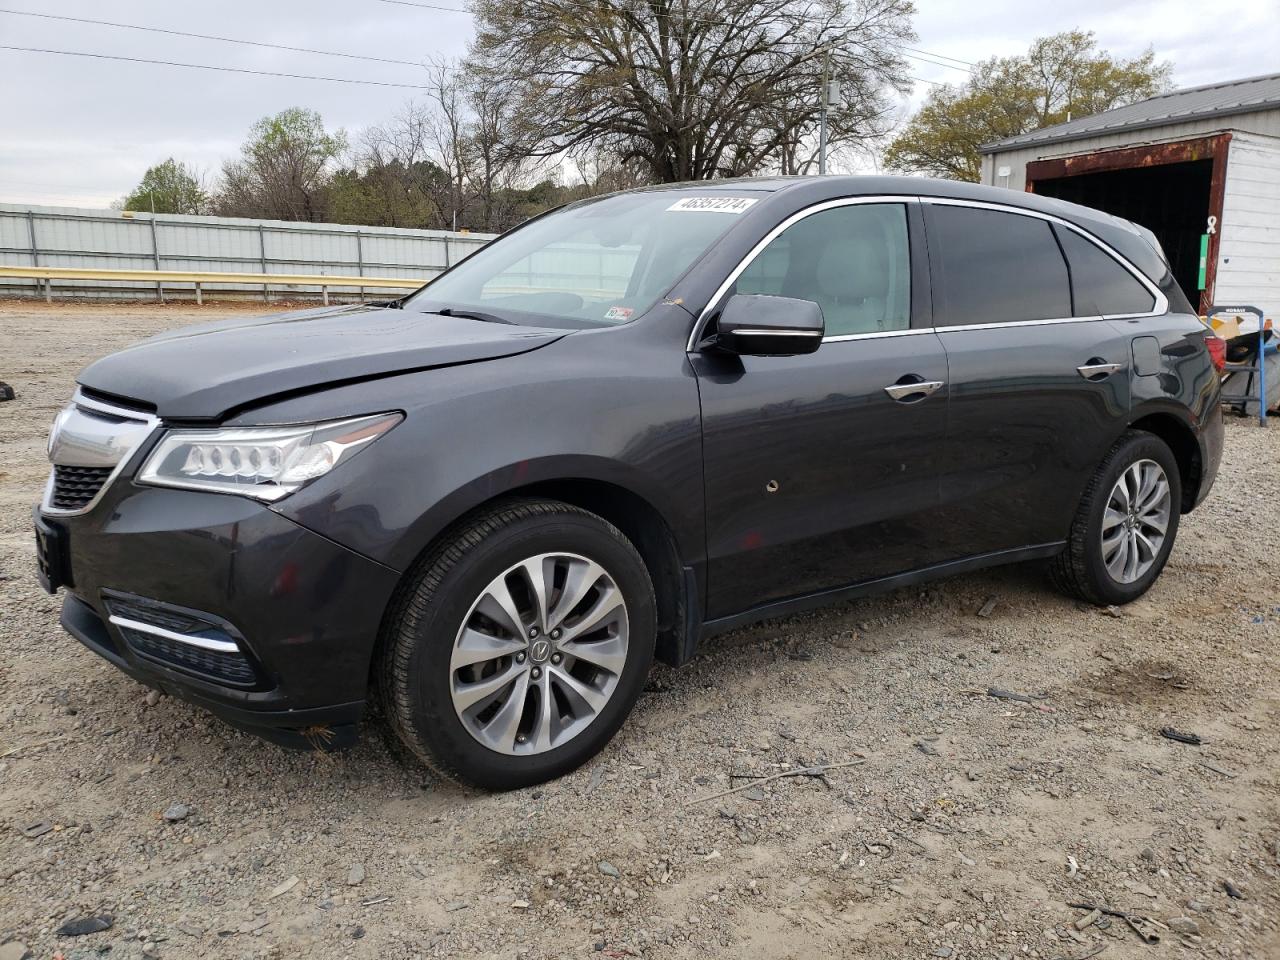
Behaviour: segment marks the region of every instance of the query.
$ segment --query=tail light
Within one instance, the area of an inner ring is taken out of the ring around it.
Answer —
[[[1220,373],[1224,370],[1226,363],[1226,341],[1214,334],[1206,334],[1205,340],[1214,368]]]

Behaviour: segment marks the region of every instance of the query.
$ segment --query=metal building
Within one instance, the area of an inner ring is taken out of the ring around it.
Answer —
[[[1174,91],[1133,104],[981,146],[983,183],[1060,198],[1104,210],[1146,226],[1160,239],[1181,288],[1202,311],[1212,303],[1253,303],[1280,320],[1280,74],[1257,77]]]

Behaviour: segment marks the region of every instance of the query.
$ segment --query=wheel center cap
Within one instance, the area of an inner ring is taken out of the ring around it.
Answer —
[[[551,652],[551,642],[545,639],[539,638],[531,643],[529,650],[529,656],[531,661],[536,664],[540,664],[545,662],[550,658]]]

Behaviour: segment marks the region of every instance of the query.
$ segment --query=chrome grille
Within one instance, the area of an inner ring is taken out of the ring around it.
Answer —
[[[78,391],[72,401],[56,418],[49,438],[48,453],[53,466],[42,507],[43,512],[55,516],[64,516],[87,512],[91,509],[118,472],[160,423],[154,415],[101,402]]]
[[[53,481],[47,504],[56,510],[65,511],[77,511],[86,507],[96,497],[111,474],[113,467],[81,467],[65,465],[55,465],[53,469]]]

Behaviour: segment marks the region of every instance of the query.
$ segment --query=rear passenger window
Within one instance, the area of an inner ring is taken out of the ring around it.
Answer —
[[[929,247],[936,252],[941,275],[934,278],[935,322],[939,325],[970,325],[1064,318],[1072,316],[1070,287],[1067,267],[1048,221],[1039,218],[968,207],[933,204],[929,205]]]
[[[733,293],[775,295],[815,301],[822,307],[827,337],[906,329],[910,321],[910,260],[905,206],[893,202],[836,207],[807,216],[776,237],[748,266],[735,282]]]
[[[1148,313],[1154,309],[1155,297],[1125,268],[1095,244],[1066,227],[1054,227],[1070,266],[1075,316],[1092,316]]]

